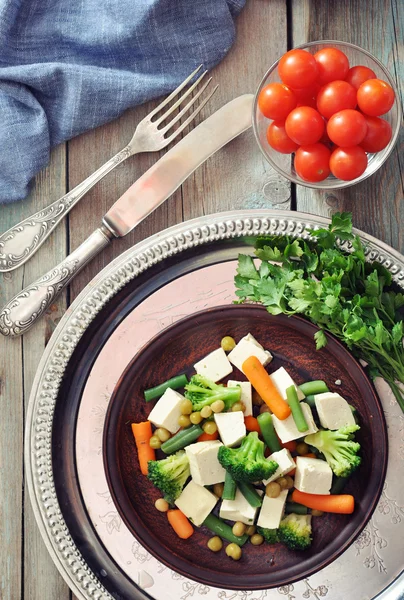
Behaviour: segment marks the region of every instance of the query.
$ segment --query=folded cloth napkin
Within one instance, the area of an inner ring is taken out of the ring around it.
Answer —
[[[48,163],[50,148],[85,131],[112,120],[128,108],[172,91],[201,63],[209,69],[223,58],[233,44],[235,33],[233,20],[247,0],[100,0],[0,0],[0,203],[22,199],[27,195],[29,182],[36,173]]]

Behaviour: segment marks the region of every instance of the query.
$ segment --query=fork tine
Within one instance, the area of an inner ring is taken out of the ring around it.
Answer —
[[[165,139],[168,145],[174,139],[178,136],[178,134],[182,132],[203,108],[211,98],[217,90],[219,86],[217,84],[215,87],[207,97],[201,103],[178,129],[174,131],[172,135]]]
[[[177,101],[157,120],[153,123],[157,126],[162,122],[167,119],[167,118],[178,106],[184,102],[184,101],[200,83],[207,73],[209,71],[204,71],[202,74],[192,85]]]
[[[208,79],[195,96],[193,96],[190,100],[180,112],[163,128],[159,130],[163,135],[170,129],[187,113],[191,106],[195,104],[196,100],[200,97],[212,80],[212,77]]]
[[[203,65],[201,63],[194,71],[166,98],[147,116],[151,118],[156,114],[163,108],[192,80],[195,75],[199,72]]]

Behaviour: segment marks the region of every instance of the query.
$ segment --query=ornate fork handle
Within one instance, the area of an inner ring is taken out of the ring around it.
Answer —
[[[113,236],[104,225],[95,231],[73,252],[59,264],[35,282],[20,292],[10,300],[0,312],[0,333],[6,336],[17,336],[26,332],[49,307],[57,296],[89,261],[105,247],[109,244]]]
[[[0,272],[11,271],[24,264],[35,253],[65,216],[78,201],[101,179],[118,165],[134,153],[134,148],[129,144],[86,179],[65,195],[45,208],[14,226],[0,236]]]

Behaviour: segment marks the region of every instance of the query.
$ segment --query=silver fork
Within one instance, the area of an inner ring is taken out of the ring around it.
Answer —
[[[32,257],[64,217],[87,192],[99,181],[117,166],[129,157],[140,152],[161,150],[173,141],[191,122],[202,109],[217,90],[218,85],[208,94],[179,127],[169,134],[170,129],[187,114],[211,82],[211,77],[204,84],[200,85],[207,72],[205,70],[164,113],[156,119],[151,120],[178,95],[193,79],[200,72],[202,64],[197,69],[178,86],[173,92],[139,123],[129,144],[86,179],[62,197],[43,209],[14,226],[0,236],[0,272],[6,272],[11,271],[22,265]],[[182,109],[169,121],[162,127],[158,127],[198,88],[199,88]]]

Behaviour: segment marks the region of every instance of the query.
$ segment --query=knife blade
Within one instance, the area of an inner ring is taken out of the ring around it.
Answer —
[[[251,126],[251,120],[253,96],[248,94],[239,97],[226,104],[196,127],[170,150],[128,189],[115,203],[103,218],[104,225],[117,237],[122,237],[128,233],[172,194],[184,181],[189,175],[209,157],[226,144]]]
[[[116,237],[123,237],[175,192],[187,177],[214,153],[251,126],[253,94],[245,94],[229,102],[197,126],[161,158],[132,185],[114,204],[103,218],[101,227],[95,231],[75,250],[57,266],[13,297],[0,312],[0,333],[7,336],[18,336],[29,330],[82,268]]]

